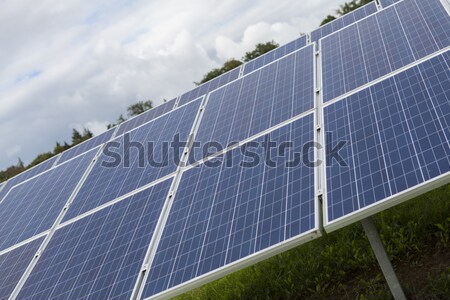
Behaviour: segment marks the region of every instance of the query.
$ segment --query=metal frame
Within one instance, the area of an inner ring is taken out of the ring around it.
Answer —
[[[184,149],[182,158],[174,176],[170,189],[163,206],[152,237],[150,242],[135,284],[131,297],[131,299],[140,299],[148,276],[148,271],[153,262],[162,235],[171,209],[176,192],[181,180],[182,174],[182,170],[189,158],[191,147],[203,116],[206,104],[209,98],[209,93],[208,96],[202,96],[189,103],[202,100],[195,119],[190,131],[188,144]]]
[[[441,4],[442,4],[449,15],[450,15],[450,0],[440,0]]]
[[[29,243],[30,242],[42,237],[46,235],[50,232],[50,229],[47,230],[31,237],[16,244],[1,251],[0,252],[0,256],[5,254],[24,245]]]
[[[276,255],[305,243],[321,236],[319,229],[314,229],[303,234],[287,240],[270,247],[239,260],[198,277],[160,293],[145,299],[167,299],[186,292],[234,272]]]

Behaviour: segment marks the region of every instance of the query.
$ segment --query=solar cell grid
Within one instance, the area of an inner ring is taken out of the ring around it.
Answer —
[[[51,228],[66,203],[96,154],[98,149],[95,149],[87,153],[14,187],[8,194],[0,204],[0,242],[0,251],[13,245]]]
[[[450,46],[450,32],[445,29],[450,27],[450,17],[439,0],[422,1],[412,0],[404,0],[332,35],[321,40],[323,75],[323,98],[325,103],[345,93],[390,73],[412,62],[432,54],[440,49]]]
[[[198,99],[190,104],[183,106],[132,131],[127,135],[120,136],[107,144],[79,192],[65,215],[64,220],[68,220],[152,182],[176,171],[178,166],[175,160],[175,149],[168,144],[173,141],[175,136],[179,135],[180,141],[187,141],[189,135],[201,103],[202,99]],[[113,159],[111,153],[118,155]],[[115,161],[115,165],[106,165]]]
[[[41,237],[1,255],[0,256],[0,299],[8,299],[22,276],[37,251],[43,240],[43,237]]]
[[[56,160],[58,156],[54,156],[39,164],[34,167],[27,170],[23,172],[8,180],[4,185],[2,189],[0,189],[0,203],[1,203],[3,199],[11,188],[18,184],[39,174],[51,168]]]
[[[304,35],[299,38],[291,42],[281,46],[252,60],[244,64],[243,69],[243,76],[270,63],[282,57],[302,48],[307,45],[307,37],[308,36]]]
[[[311,32],[311,42],[318,42],[320,39],[325,37],[340,29],[366,17],[377,12],[377,7],[375,1],[374,1],[364,6],[337,19],[331,22],[326,24],[315,30]]]
[[[310,45],[237,80],[210,94],[206,108],[195,139],[201,145],[205,145],[209,142],[213,141],[220,144],[224,148],[232,142],[241,141],[304,112],[314,107],[314,47]],[[191,162],[201,159],[207,154],[198,152],[191,156]]]
[[[402,0],[379,0],[382,7],[385,8]]]
[[[132,130],[170,111],[173,109],[176,101],[176,99],[171,99],[173,100],[168,101],[157,106],[147,111],[120,124],[115,136],[119,136],[124,133]]]
[[[17,299],[130,299],[139,272],[164,202],[167,196],[172,180],[167,180],[70,224],[58,229],[45,249],[20,292]]]
[[[184,172],[177,190],[171,210],[143,292],[145,298],[184,283],[190,280],[254,254],[283,241],[309,233],[317,227],[314,200],[314,170],[304,165],[298,165],[292,168],[285,168],[286,162],[294,160],[294,152],[300,153],[304,144],[314,139],[314,116],[310,114],[300,119],[256,140],[260,145],[269,139],[273,142],[280,143],[291,140],[295,146],[281,155],[274,149],[269,152],[262,147],[258,147],[253,150],[263,160],[266,154],[274,161],[275,166],[268,166],[262,161],[248,168],[239,167],[242,161],[250,162],[249,157],[244,158],[239,147],[214,161],[222,160],[221,166],[212,167],[204,164]]]
[[[344,167],[335,164],[327,168],[327,225],[339,219],[406,190],[450,172],[449,119],[448,113],[450,106],[449,96],[450,86],[450,71],[447,58],[442,54],[396,75],[324,108],[325,127],[327,131],[332,132],[334,139],[348,141],[348,146],[340,153],[350,166]]]
[[[182,95],[180,97],[178,101],[178,107],[190,102],[226,84],[238,78],[240,72],[240,68],[238,67],[201,85]]]

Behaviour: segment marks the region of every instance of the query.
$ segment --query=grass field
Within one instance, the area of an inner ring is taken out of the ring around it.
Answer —
[[[363,230],[359,222],[349,226],[235,273],[180,296],[176,299],[358,299],[390,299],[391,296]],[[450,184],[410,200],[403,204],[382,212],[373,217],[408,299],[450,299]]]

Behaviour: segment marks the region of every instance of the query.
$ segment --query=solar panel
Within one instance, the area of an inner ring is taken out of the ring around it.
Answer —
[[[166,113],[173,109],[176,101],[176,99],[171,99],[173,100],[168,101],[145,112],[120,124],[115,135],[116,137],[122,134],[140,126]]]
[[[65,215],[64,220],[68,220],[128,193],[134,190],[170,174],[176,171],[178,165],[175,158],[177,154],[169,144],[178,134],[180,141],[187,141],[201,103],[201,98],[189,104],[175,109],[175,110],[131,131],[128,135],[122,135],[107,144],[79,192]],[[108,165],[115,160],[112,156],[113,152],[118,157],[117,164]],[[132,146],[138,142],[140,146]]]
[[[23,172],[8,180],[0,191],[0,203],[1,203],[3,199],[11,188],[18,184],[39,174],[51,168],[55,162],[58,157],[59,156],[54,156],[35,166]]]
[[[248,62],[243,65],[243,76],[270,63],[284,56],[304,47],[307,45],[307,37],[308,36],[304,35],[299,38],[287,44],[281,46],[258,57]]]
[[[97,147],[105,143],[111,139],[114,133],[115,129],[114,128],[104,132],[77,145],[67,150],[62,153],[60,158],[57,162],[58,165],[61,164],[70,159]]]
[[[357,88],[410,63],[433,53],[450,45],[450,32],[445,28],[450,28],[450,18],[439,0],[422,1],[412,0],[405,0],[384,10],[321,40],[323,75],[323,98],[326,102]]]
[[[261,255],[273,245],[295,240],[297,244],[318,234],[317,214],[314,198],[314,169],[302,164],[287,168],[286,163],[294,160],[294,153],[300,153],[304,144],[314,140],[314,117],[312,113],[302,118],[255,140],[250,144],[246,144],[262,159],[267,156],[274,160],[274,166],[262,162],[249,167],[241,167],[240,163],[249,159],[243,156],[242,149],[237,148],[219,158],[222,162],[220,166],[213,167],[207,163],[183,172],[155,257],[151,266],[142,297],[148,297],[187,283],[191,280],[212,272],[222,267],[236,268],[236,263],[256,254]],[[286,150],[285,156],[280,156],[276,150],[260,147],[267,140],[278,144],[289,141],[293,141],[293,148]],[[306,154],[313,156],[312,150]]]
[[[17,299],[129,299],[149,243],[164,202],[167,196],[172,180],[167,180],[72,223],[64,225],[57,229],[54,235],[42,254],[20,292]]]
[[[211,93],[195,139],[201,145],[216,144],[220,144],[223,149],[233,142],[240,142],[293,117],[306,112],[314,107],[314,46],[310,45],[241,78]],[[191,155],[191,162],[204,158],[208,154],[198,151]],[[214,149],[210,149],[211,155]]]
[[[0,254],[0,299],[8,299],[37,251],[43,240],[43,237],[30,241],[30,242],[17,248],[13,249],[6,253]]]
[[[34,236],[51,228],[66,203],[97,152],[97,148],[68,162],[39,175],[12,188],[0,204],[0,247],[0,251]]]
[[[238,67],[201,85],[184,94],[180,96],[177,106],[181,106],[209,93],[210,92],[238,78],[240,73],[240,67]]]
[[[449,145],[450,131],[450,83],[449,52],[442,54],[350,96],[324,107],[325,131],[331,132],[334,140],[349,141],[341,153],[349,167],[345,167],[335,164],[327,168],[327,184],[326,227],[333,228],[352,222],[352,216],[358,215],[379,205],[393,205],[390,199],[404,194],[411,189],[416,189],[425,183],[433,182],[450,174],[450,149]]]
[[[311,32],[311,42],[318,42],[322,38],[327,36],[341,29],[362,19],[377,12],[377,4],[373,1],[349,13],[330,22]]]
[[[402,0],[379,0],[380,3],[383,8],[385,8]]]

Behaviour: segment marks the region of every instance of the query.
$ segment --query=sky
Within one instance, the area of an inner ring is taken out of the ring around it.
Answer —
[[[80,130],[85,127],[97,135],[106,129],[106,124],[114,122],[121,113],[125,113],[128,106],[138,101],[152,100],[155,106],[162,103],[163,99],[172,99],[194,87],[193,81],[199,81],[205,73],[219,66],[229,58],[241,58],[245,52],[253,49],[255,44],[272,40],[284,44],[298,37],[300,33],[309,32],[316,28],[325,17],[339,7],[343,0],[305,0],[301,1],[271,0],[250,1],[246,0],[201,0],[180,1],[168,0],[67,0],[63,1],[51,0],[2,0],[0,17],[0,170],[17,163],[19,157],[27,164],[38,154],[52,150],[56,142],[71,141],[72,127]]]

